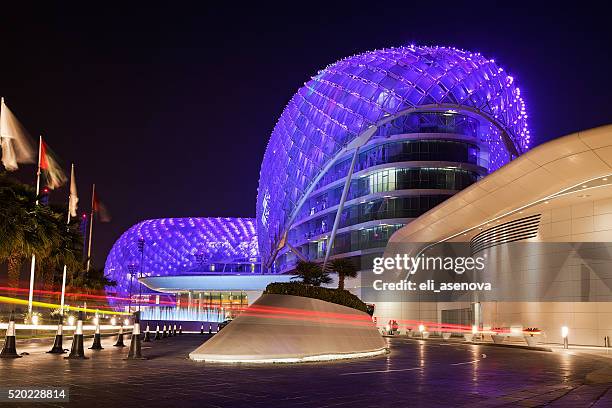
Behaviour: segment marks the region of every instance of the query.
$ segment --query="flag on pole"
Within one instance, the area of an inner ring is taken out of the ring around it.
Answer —
[[[74,164],[72,164],[71,169],[70,183],[69,204],[69,212],[71,217],[77,217],[77,207],[79,199],[77,194],[77,190],[75,177]]]
[[[66,177],[63,171],[49,150],[48,145],[41,140],[40,153],[40,168],[44,173],[47,181],[47,185],[50,189],[54,189],[63,185],[66,181]]]
[[[34,163],[35,159],[35,150],[27,132],[3,101],[3,97],[0,102],[0,144],[2,151],[2,163],[7,171],[14,171],[18,169],[18,163]]]
[[[111,222],[111,217],[106,207],[99,199],[98,193],[94,191],[93,198],[93,214],[98,216],[99,222]]]

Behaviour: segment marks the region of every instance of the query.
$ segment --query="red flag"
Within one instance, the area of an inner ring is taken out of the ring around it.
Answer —
[[[66,177],[60,166],[58,164],[53,155],[48,152],[48,147],[45,143],[41,141],[40,152],[40,163],[39,167],[44,173],[47,181],[47,185],[50,189],[54,189],[63,185],[66,181]]]
[[[97,192],[94,192],[93,201],[93,211],[95,215],[96,213],[100,222],[109,222],[111,221],[111,217],[109,212],[104,204],[100,202]]]

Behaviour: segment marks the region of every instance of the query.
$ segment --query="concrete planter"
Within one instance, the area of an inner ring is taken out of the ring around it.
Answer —
[[[504,335],[494,334],[490,336],[495,344],[499,344],[503,343],[506,338],[506,336]]]
[[[442,333],[442,337],[445,341],[446,340],[450,339],[451,335],[451,333],[445,332]]]
[[[368,314],[355,309],[312,298],[288,295],[267,294],[260,297],[251,305],[263,310],[285,310],[294,311],[282,319],[272,318],[266,313],[242,313],[220,332],[188,355],[192,360],[209,362],[256,363],[287,363],[311,361],[322,361],[370,356],[387,353],[387,344]]]
[[[474,334],[472,333],[464,333],[464,338],[466,342],[472,342],[474,337]]]
[[[524,338],[526,342],[529,347],[535,347],[537,344],[537,339],[535,336],[531,335],[525,335]]]
[[[430,333],[428,332],[422,332],[422,338],[425,339],[429,338]]]

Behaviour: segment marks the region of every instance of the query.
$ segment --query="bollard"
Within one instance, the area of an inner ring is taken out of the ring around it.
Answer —
[[[173,337],[172,325],[170,323],[168,326],[168,337]]]
[[[147,324],[144,336],[143,342],[151,342],[151,337],[149,329],[149,325]]]
[[[46,353],[59,354],[63,354],[67,351],[63,349],[63,315],[60,315],[59,318],[58,327],[54,342],[54,343],[51,350]]]
[[[93,343],[92,346],[88,349],[95,350],[103,350],[103,348],[101,344],[101,336],[100,332],[99,317],[98,319],[96,315],[96,324]]]
[[[175,323],[173,326],[173,333],[172,335],[173,337],[177,336],[177,327]]]
[[[73,336],[73,340],[70,353],[65,359],[87,359],[84,354],[83,337],[83,313],[81,310],[79,313],[75,331]]]
[[[168,334],[166,330],[166,324],[164,324],[163,327],[163,331],[162,338],[167,338],[168,336]]]
[[[203,335],[204,335],[204,325],[202,322],[201,327],[201,329],[200,334]]]
[[[212,334],[212,324],[209,323],[209,325],[208,334]]]
[[[155,340],[161,340],[162,337],[161,336],[159,325],[160,324],[157,324],[156,329],[156,333],[154,339]]]
[[[143,360],[147,359],[142,356],[141,350],[140,314],[139,312],[134,312],[134,321],[129,350],[126,360]]]
[[[119,328],[119,332],[116,343],[112,346],[117,347],[125,347],[124,341],[123,336],[124,338],[123,329],[123,322],[122,322]]]
[[[5,338],[4,345],[0,353],[0,358],[21,358],[22,356],[17,354],[16,349],[16,338],[15,321],[13,316],[13,312],[11,312],[7,329]]]
[[[180,323],[179,326],[178,335],[182,335],[183,334],[182,331],[182,326]]]

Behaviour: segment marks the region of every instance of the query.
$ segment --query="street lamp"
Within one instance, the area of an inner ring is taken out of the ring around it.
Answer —
[[[128,265],[128,270],[130,275],[129,290],[129,304],[128,309],[129,313],[131,313],[132,299],[132,285],[133,277],[136,271],[137,266],[133,263],[132,263]]]
[[[139,279],[141,278],[142,278],[143,269],[144,257],[144,251],[145,241],[143,237],[141,237],[138,242],[138,248],[141,255],[140,270]],[[142,298],[142,283],[138,279],[139,289],[139,295],[138,310],[140,316]]]

